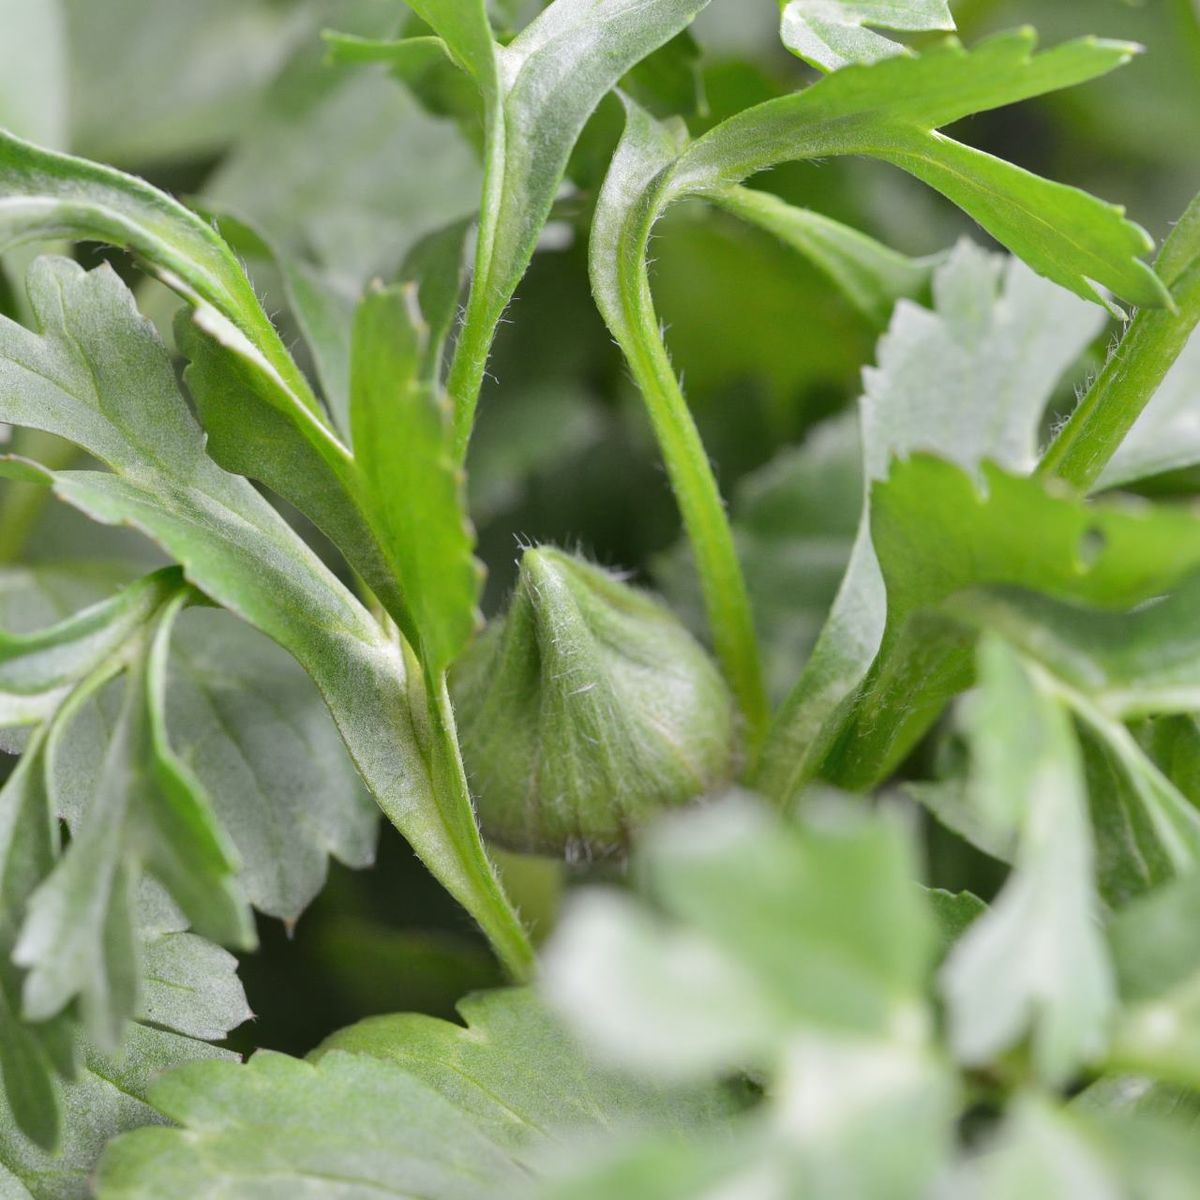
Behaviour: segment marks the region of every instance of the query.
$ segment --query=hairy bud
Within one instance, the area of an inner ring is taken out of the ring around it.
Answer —
[[[598,567],[555,549],[526,550],[510,609],[467,654],[454,673],[453,686],[463,752],[485,835],[509,849],[577,858],[618,854],[627,847],[632,829],[663,808],[682,805],[719,787],[731,776],[735,747],[735,719],[731,696],[710,657],[665,606]]]

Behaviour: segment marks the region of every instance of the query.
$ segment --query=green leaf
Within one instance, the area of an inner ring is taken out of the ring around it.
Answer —
[[[328,47],[328,60],[334,64],[354,64],[383,63],[390,66],[398,79],[405,80],[418,78],[430,68],[446,60],[454,61],[445,41],[438,37],[426,36],[415,36],[392,40],[378,39],[326,30],[321,34]]]
[[[781,34],[785,46],[794,54],[823,71],[833,71],[853,63],[867,63],[902,53],[904,48],[889,39],[871,31],[871,27],[902,31],[954,30],[955,25],[947,0],[781,0],[782,19]]]
[[[70,82],[70,147],[77,153],[128,168],[167,167],[179,162],[216,157],[258,119],[262,91],[313,31],[317,15],[310,4],[278,6],[271,0],[208,0],[204,7],[158,5],[154,0],[114,0],[102,10],[79,0],[61,0],[67,11]],[[18,40],[28,60],[42,57],[42,44]],[[44,142],[45,138],[9,125],[14,132]]]
[[[930,904],[939,923],[944,945],[947,950],[987,911],[987,907],[981,899],[968,891],[952,893],[943,889],[930,889],[927,894]]]
[[[315,54],[290,66],[265,99],[263,116],[245,131],[203,185],[202,207],[240,219],[267,236],[281,260],[304,263],[329,281],[334,293],[357,296],[374,275],[388,279],[421,238],[451,222],[471,218],[479,206],[480,170],[474,155],[448,121],[430,116],[410,94],[376,71],[328,67]],[[392,13],[370,3],[338,7],[339,20],[348,20],[361,9],[376,23],[393,19]],[[278,285],[266,276],[254,280],[278,303]],[[446,61],[446,71],[459,75]],[[415,177],[413,163],[422,165]]]
[[[184,376],[207,434],[206,448],[225,470],[259,480],[306,515],[332,540],[390,613],[402,620],[408,634],[413,631],[401,589],[365,504],[358,470],[349,450],[315,415],[281,411],[276,403],[277,379],[268,362],[240,332],[212,308],[199,308],[194,314],[180,313],[175,336],[189,363]]]
[[[131,524],[159,543],[200,590],[268,635],[293,654],[318,686],[371,793],[436,876],[495,938],[505,959],[519,972],[529,950],[482,850],[472,812],[458,796],[435,793],[421,740],[414,725],[401,650],[248,481],[228,475],[204,455],[202,434],[176,386],[168,357],[152,329],[135,313],[128,293],[108,268],[89,273],[64,260],[40,260],[32,272],[32,291],[44,296],[45,332],[39,335],[7,322],[0,326],[0,419],[59,432],[111,467],[114,472],[64,471],[51,476],[58,496],[104,524]]]
[[[237,974],[238,962],[232,954],[188,930],[186,919],[167,898],[143,887],[139,914],[143,969],[137,1018],[141,1023],[169,1030],[200,1041],[221,1042],[229,1032],[253,1017]]]
[[[7,727],[37,723],[54,714],[74,685],[116,656],[135,636],[182,582],[179,572],[170,568],[135,583],[111,599],[93,605],[62,622],[36,633],[22,635],[0,632],[0,725]]]
[[[791,1035],[897,1038],[918,1044],[925,1029],[924,986],[937,941],[933,919],[912,882],[911,846],[896,825],[886,820],[830,822],[803,828],[781,822],[756,806],[733,801],[668,820],[643,845],[636,867],[651,898],[670,920],[657,917],[620,895],[598,892],[581,896],[567,913],[546,952],[546,985],[553,1000],[585,1035],[615,1061],[647,1071],[688,1077],[749,1065],[775,1067]]]
[[[225,468],[256,478],[303,511],[335,542],[410,635],[414,632],[389,563],[389,546],[380,545],[372,512],[364,512],[359,478],[347,448],[334,436],[314,396],[264,313],[232,252],[213,229],[168,197],[137,179],[79,160],[53,155],[9,138],[0,141],[0,188],[22,201],[10,203],[0,221],[0,245],[54,234],[101,239],[131,248],[195,307],[195,326],[183,322],[179,341],[192,362],[187,377],[209,437],[208,450]],[[37,312],[43,324],[54,323],[44,294]]]
[[[166,697],[168,733],[176,756],[199,779],[242,862],[240,880],[256,909],[287,921],[295,921],[324,885],[329,855],[357,869],[372,864],[379,813],[367,795],[316,688],[297,662],[254,629],[218,610],[196,609],[183,613],[172,636]]]
[[[23,938],[41,898],[62,869],[54,864],[59,844],[54,818],[65,814],[53,762],[63,729],[92,690],[139,654],[147,629],[187,598],[178,570],[169,569],[136,582],[114,598],[95,605],[40,633],[3,636],[9,718],[47,721],[46,727],[35,732],[0,794],[0,889],[3,899],[0,938],[0,1067],[17,1124],[38,1144],[49,1146],[56,1140],[59,1118],[53,1072],[73,1069],[62,1052],[70,1037],[62,1017],[46,1012],[37,1014],[40,1025],[22,1024],[20,994],[31,985],[10,959],[19,960]],[[101,953],[110,953],[121,978],[113,983],[114,1004],[122,1010],[118,1022],[132,1014],[137,995],[129,986],[133,916],[120,912]],[[187,833],[187,855],[203,848],[204,813]],[[104,784],[101,756],[90,764],[89,789],[97,786],[103,800]],[[207,947],[210,969],[234,959],[197,938],[194,944]],[[219,1038],[243,1018],[242,1014],[207,1036]],[[230,974],[227,995],[242,995],[235,978]],[[37,712],[27,709],[30,699],[40,702]],[[185,1032],[204,1037],[203,1032],[185,1026]],[[67,857],[76,855],[74,841]]]
[[[553,1001],[600,1052],[649,1078],[700,1078],[750,1066],[764,1084],[765,1102],[736,1126],[727,1144],[702,1135],[676,1145],[645,1138],[629,1153],[619,1146],[600,1167],[564,1163],[566,1183],[546,1190],[553,1197],[686,1197],[723,1194],[810,1196],[825,1200],[925,1196],[950,1151],[956,1087],[944,1064],[930,1053],[925,984],[939,938],[923,894],[912,882],[911,843],[896,820],[834,810],[803,827],[742,800],[674,817],[643,844],[636,869],[652,908],[619,893],[595,891],[578,895],[547,948],[545,985]]]
[[[1195,811],[1129,736],[1124,726],[1102,722],[1097,726],[1077,717],[1077,728],[1083,749],[1096,847],[1097,885],[1105,902],[1118,909],[1133,898],[1170,880],[1178,870],[1191,871],[1195,857]]]
[[[243,948],[255,944],[249,911],[235,883],[236,865],[229,845],[197,783],[172,754],[165,738],[164,696],[167,643],[178,599],[165,605],[144,654],[131,664],[120,718],[90,802],[62,859],[28,899],[28,911],[13,953],[14,962],[28,971],[22,987],[25,1016],[38,1022],[56,1016],[78,995],[90,1037],[103,1049],[116,1050],[137,1004],[139,976],[134,894],[143,870],[154,874],[170,892],[192,925],[203,935]],[[51,764],[70,727],[75,697],[51,728],[46,751]]]
[[[966,619],[995,628],[1030,657],[1039,661],[1068,687],[1086,697],[1102,714],[1118,722],[1143,716],[1200,711],[1200,575],[1191,574],[1167,595],[1127,611],[1098,609],[1013,588],[976,589],[953,601],[952,610]]]
[[[1200,860],[1200,814],[1154,763],[1125,727],[1124,721],[1142,715],[1193,712],[1200,708],[1196,680],[1200,672],[1196,602],[1200,581],[1193,573],[1168,595],[1127,612],[1098,610],[1015,589],[973,589],[951,599],[944,610],[977,627],[993,629],[1052,674],[1061,695],[1090,730],[1090,739],[1101,743],[1088,752],[1096,824],[1103,842],[1115,836],[1123,843],[1104,870],[1106,896],[1126,895],[1167,878],[1176,871],[1192,869]],[[1132,871],[1142,874],[1141,887],[1113,877]]]
[[[39,149],[12,136],[0,133],[0,191],[7,197],[0,221],[0,248],[42,239],[68,237],[78,240],[102,240],[131,250],[164,281],[192,304],[211,306],[253,343],[269,363],[280,390],[279,406],[317,413],[318,404],[259,303],[241,267],[220,237],[201,219],[163,193],[136,178],[84,160]]]
[[[993,906],[970,926],[951,952],[941,976],[949,1008],[951,1042],[962,1062],[984,1065],[1031,1033],[1034,1067],[1045,1082],[1061,1084],[1102,1055],[1116,1002],[1113,974],[1098,922],[1098,902],[1092,878],[1093,856],[1081,755],[1066,710],[1006,644],[988,637],[979,650],[982,699],[973,734],[975,803],[997,824],[1020,830],[1012,874]]]
[[[175,754],[201,783],[242,861],[241,880],[254,907],[285,920],[296,920],[323,883],[329,853],[352,866],[367,866],[373,858],[377,811],[366,796],[317,690],[295,661],[252,628],[217,611],[206,609],[183,613],[171,637],[166,696],[168,729]],[[120,653],[181,581],[177,569],[169,569],[152,576],[46,630],[25,636],[0,635],[0,714],[5,722],[49,718],[78,681]],[[74,817],[87,806],[118,716],[88,704],[74,719],[71,735],[57,751],[55,788],[60,815]],[[113,574],[59,571],[50,575],[72,594],[93,595]],[[32,598],[40,605],[55,605],[55,593],[38,589]]]
[[[18,763],[0,791],[0,1005],[0,1080],[4,1087],[0,1116],[8,1109],[21,1133],[39,1146],[52,1148],[58,1140],[60,1117],[58,1099],[53,1088],[54,1066],[52,1048],[36,1029],[26,1026],[20,1018],[21,976],[10,960],[28,898],[52,867],[58,841],[44,781],[42,743],[38,738]],[[51,1039],[57,1030],[45,1029]]]
[[[184,1191],[191,1195],[250,1194],[269,1175],[273,1189],[325,1191],[336,1178],[347,1196],[418,1195],[433,1200],[467,1200],[495,1195],[499,1188],[528,1186],[547,1150],[571,1137],[617,1128],[680,1130],[702,1125],[733,1110],[730,1095],[719,1088],[675,1090],[646,1085],[594,1066],[529,992],[487,993],[463,1003],[466,1028],[423,1016],[378,1017],[334,1036],[307,1062],[261,1051],[245,1065],[202,1064],[169,1074],[153,1086],[152,1100],[161,1113],[184,1128],[144,1130],[113,1142],[99,1169],[96,1191],[105,1200],[168,1195]]]
[[[143,887],[137,919],[142,976],[137,989],[137,1018],[185,1037],[133,1027],[122,1046],[120,1062],[103,1069],[93,1048],[77,1042],[69,1018],[26,1024],[18,1014],[22,977],[10,959],[19,924],[36,885],[51,871],[56,844],[44,771],[43,738],[34,740],[0,793],[0,882],[3,900],[0,921],[0,1075],[8,1098],[0,1097],[0,1166],[42,1161],[64,1136],[64,1156],[71,1161],[81,1141],[89,1147],[87,1160],[54,1172],[73,1196],[82,1181],[75,1169],[90,1170],[103,1142],[92,1135],[117,1117],[130,1124],[148,1119],[148,1111],[125,1100],[148,1048],[170,1063],[213,1053],[187,1039],[220,1040],[250,1015],[231,954],[186,931],[187,922],[162,892]],[[96,1069],[117,1090],[97,1089],[87,1072]],[[80,1082],[59,1083],[59,1074],[77,1080],[79,1056],[88,1065]],[[28,1180],[37,1196],[44,1194],[38,1181],[44,1167]],[[86,1099],[90,1107],[75,1107]]]
[[[1122,1187],[1105,1138],[1078,1114],[1062,1110],[1046,1097],[1032,1092],[1020,1095],[986,1151],[967,1161],[949,1182],[954,1194],[985,1197],[989,1200],[1059,1200],[1087,1196],[1099,1200],[1118,1200],[1129,1193]]]
[[[1153,306],[1170,304],[1163,283],[1139,257],[1153,247],[1144,231],[1124,219],[1123,211],[1077,190],[1048,181],[934,132],[967,116],[1093,79],[1130,60],[1135,46],[1084,38],[1035,55],[1035,34],[1027,29],[991,38],[969,52],[952,38],[916,57],[900,57],[838,71],[805,90],[752,107],[722,123],[686,148],[654,190],[653,212],[684,196],[717,190],[784,161],[857,153],[893,163],[940,191],[1040,273],[1089,300],[1106,303],[1103,286],[1132,303]]]
[[[84,609],[110,598],[119,588],[134,581],[139,573],[138,565],[107,559],[99,561],[75,561],[67,560],[0,566],[0,628],[9,634],[21,635],[40,632],[79,613]]]
[[[1109,934],[1122,992],[1129,1004],[1114,1033],[1113,1068],[1194,1089],[1200,1084],[1200,942],[1196,935],[1196,919],[1200,909],[1200,874],[1193,872],[1137,899],[1115,915],[1109,926]]]
[[[646,1138],[584,1163],[564,1162],[556,1179],[536,1196],[542,1200],[691,1200],[702,1195],[803,1196],[807,1200],[900,1200],[913,1200],[930,1195],[933,1182],[946,1167],[952,1144],[950,1115],[955,1101],[953,1084],[943,1065],[913,1047],[890,1042],[796,1039],[794,1075],[774,1086],[771,1107],[734,1127],[730,1138]]]
[[[1172,417],[1171,387],[1166,388],[1161,409],[1152,405],[1155,396],[1170,380],[1171,372],[1182,359],[1185,384],[1191,362],[1186,352],[1200,321],[1200,199],[1198,195],[1175,223],[1158,256],[1156,267],[1174,302],[1168,311],[1144,310],[1136,314],[1105,365],[1042,457],[1037,473],[1061,481],[1084,493],[1099,481],[1127,436],[1136,431],[1137,437],[1124,471],[1136,474],[1153,467],[1163,437],[1179,436],[1180,449],[1186,452],[1190,441],[1186,423],[1179,429]],[[1145,423],[1137,430],[1139,419],[1153,406],[1148,422],[1162,422],[1161,427]]]
[[[999,260],[964,241],[934,274],[934,312],[901,301],[876,354],[877,366],[865,374],[866,391],[860,405],[865,476],[869,484],[886,476],[891,459],[918,451],[936,451],[974,472],[985,458],[1022,472],[1034,466],[1042,414],[1061,376],[1098,331],[1102,315],[1074,297],[1041,280],[1014,260]],[[889,605],[871,536],[870,512],[864,508],[852,557],[838,596],[806,670],[779,714],[758,775],[758,785],[770,795],[787,796],[814,767],[821,749],[818,733],[836,707],[865,675],[882,641]],[[954,508],[938,509],[936,521],[951,519]]]
[[[888,617],[880,652],[852,704],[830,725],[836,739],[822,769],[841,786],[864,787],[883,776],[908,751],[953,694],[970,681],[969,647],[975,634],[952,606],[933,612],[955,593],[982,584],[1009,585],[1043,592],[1063,600],[1115,609],[1133,607],[1170,589],[1195,565],[1200,549],[1200,524],[1189,512],[1160,508],[1089,505],[1048,493],[1040,480],[1016,477],[986,463],[983,469],[984,492],[955,466],[923,455],[895,465],[888,481],[876,485],[872,494],[872,536],[887,587]],[[1024,533],[1032,527],[1040,532],[1034,543]]]
[[[613,0],[600,7],[588,0],[555,0],[503,49],[493,42],[482,0],[458,0],[444,5],[421,0],[411,6],[444,39],[451,53],[474,78],[484,100],[485,183],[470,300],[449,378],[449,390],[456,406],[456,445],[463,458],[495,329],[529,263],[565,173],[573,146],[599,102],[633,66],[683,30],[709,0]]]
[[[1109,936],[1122,995],[1128,1000],[1145,1000],[1165,993],[1200,971],[1200,930],[1195,919],[1200,910],[1200,873],[1193,872],[1134,901],[1115,914],[1109,926]]]
[[[360,306],[355,322],[351,390],[351,422],[366,498],[405,587],[410,623],[402,632],[419,651],[429,675],[438,677],[460,653],[476,629],[480,571],[472,557],[473,537],[464,513],[461,472],[454,461],[450,417],[437,382],[430,379],[428,363],[430,331],[419,308],[416,284],[371,291]],[[447,307],[453,311],[455,295]]]
[[[85,1045],[77,1079],[53,1085],[65,1119],[60,1148],[52,1153],[40,1147],[21,1132],[4,1104],[0,1102],[0,1196],[21,1200],[84,1200],[92,1194],[90,1181],[102,1151],[113,1136],[162,1120],[146,1099],[154,1080],[170,1068],[200,1060],[233,1057],[228,1052],[163,1029],[137,1024],[132,1027],[120,1057],[106,1056]]]
[[[710,195],[709,199],[715,204],[774,235],[818,266],[877,329],[885,328],[897,301],[903,298],[920,300],[928,291],[935,261],[911,259],[840,223],[811,210],[795,207],[771,194],[737,186]]]

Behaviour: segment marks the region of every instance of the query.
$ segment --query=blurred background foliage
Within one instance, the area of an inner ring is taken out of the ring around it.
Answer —
[[[0,0],[0,123],[27,138],[137,172],[221,219],[291,344],[301,344],[276,255],[346,312],[367,280],[390,275],[417,240],[475,210],[479,171],[475,152],[453,119],[454,95],[431,84],[419,100],[381,71],[328,66],[319,33],[324,28],[387,36],[407,20],[395,0]],[[672,352],[732,509],[777,694],[795,678],[841,577],[862,498],[852,406],[879,332],[799,256],[723,214],[689,204],[670,215],[654,240],[654,286]],[[568,544],[662,589],[689,620],[700,616],[673,503],[638,400],[590,298],[585,263],[587,209],[620,121],[607,107],[595,117],[571,169],[575,184],[518,294],[496,348],[469,465],[472,508],[488,573],[488,613],[503,604],[521,542]],[[1123,205],[1160,240],[1200,182],[1200,1],[1191,0],[962,0],[954,6],[963,41],[1028,22],[1050,43],[1085,34],[1136,40],[1148,51],[1124,70],[1084,87],[964,122],[955,137]],[[257,1022],[239,1032],[236,1043],[305,1052],[328,1032],[368,1013],[408,1009],[446,1015],[461,993],[497,981],[496,968],[458,910],[386,824],[377,870],[357,873],[335,865],[327,888],[294,929],[263,919],[261,950],[242,971]],[[774,0],[714,0],[688,39],[659,56],[652,76],[630,81],[663,111],[681,113],[696,131],[739,109],[807,82],[809,71],[780,47]],[[47,624],[72,602],[54,565],[115,556],[135,575],[156,557],[137,536],[96,526],[8,481],[0,498],[0,604],[14,626]],[[779,169],[754,184],[845,221],[912,255],[937,255],[967,231],[964,218],[927,190],[884,165],[841,160]],[[996,864],[931,822],[927,825],[930,881],[990,896],[1001,874]],[[554,869],[508,864],[526,913],[552,912],[558,879]],[[24,253],[7,256],[0,279],[0,309],[21,318]],[[169,339],[175,298],[158,284],[139,279],[140,302]],[[130,263],[113,258],[128,279],[139,278]],[[936,753],[954,755],[952,736]]]

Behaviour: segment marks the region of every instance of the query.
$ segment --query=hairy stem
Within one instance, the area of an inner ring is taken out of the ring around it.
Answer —
[[[486,373],[487,363],[499,324],[512,293],[495,295],[491,269],[502,199],[506,136],[502,112],[488,113],[480,214],[468,301],[447,377],[447,391],[453,402],[454,451],[460,465],[465,463],[479,398]]]
[[[629,336],[622,342],[632,373],[645,401],[696,562],[714,647],[747,723],[748,742],[753,754],[762,741],[770,715],[751,607],[732,532],[714,473],[659,331],[644,259],[640,260],[637,279],[623,281],[622,297]]]
[[[475,895],[471,910],[511,978],[518,982],[526,982],[533,976],[535,957],[529,937],[519,916],[508,898],[488,857],[479,832],[460,751],[446,678],[443,674],[435,679],[428,679],[431,745],[430,750],[431,772],[435,794],[446,818],[447,828],[456,850],[459,864],[470,880]]]
[[[486,372],[486,366],[500,317],[491,315],[486,298],[486,270],[482,275],[477,265],[470,292],[466,313],[455,348],[447,381],[447,390],[453,401],[454,450],[458,463],[465,462],[479,398]]]
[[[1036,472],[1040,477],[1061,480],[1080,493],[1086,493],[1095,483],[1163,381],[1200,322],[1200,197],[1195,199],[1160,252],[1156,267],[1174,297],[1177,311],[1145,310],[1138,312],[1104,368],[1042,458]]]

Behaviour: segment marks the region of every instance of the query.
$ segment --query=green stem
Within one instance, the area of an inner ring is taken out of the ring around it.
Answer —
[[[1200,322],[1200,196],[1191,205],[1164,246],[1156,266],[1175,299],[1177,312],[1159,309],[1139,311],[1104,368],[1042,458],[1035,473],[1042,478],[1060,480],[1082,494],[1091,489],[1163,381]]]
[[[492,294],[495,290],[491,270],[502,200],[506,136],[502,111],[498,108],[486,116],[488,131],[485,138],[483,183],[473,270],[465,315],[454,350],[447,379],[447,390],[453,402],[454,451],[460,465],[465,463],[479,398],[486,373],[486,366],[501,318],[512,294]]]
[[[714,647],[746,721],[748,742],[753,757],[765,734],[770,714],[750,602],[731,528],[714,473],[661,337],[643,256],[637,268],[638,277],[620,288],[629,336],[623,341],[628,363],[644,398],[692,548],[701,585]]]
[[[491,314],[486,298],[486,273],[481,275],[478,263],[471,287],[465,318],[455,347],[447,382],[447,390],[453,401],[454,452],[459,463],[465,462],[479,398],[486,372],[486,366],[500,318]]]
[[[431,768],[434,790],[461,868],[470,880],[475,902],[469,907],[513,981],[526,982],[533,977],[535,955],[524,925],[508,898],[488,857],[478,829],[458,742],[454,717],[445,675],[428,681],[431,745]]]

